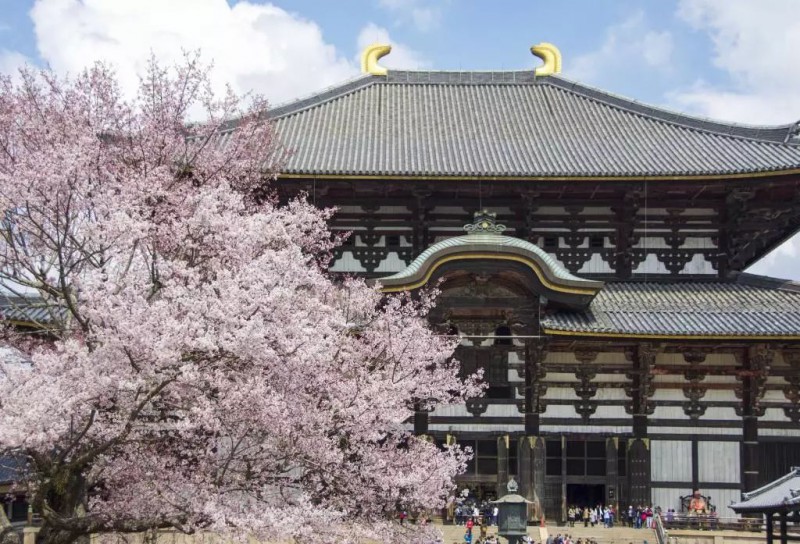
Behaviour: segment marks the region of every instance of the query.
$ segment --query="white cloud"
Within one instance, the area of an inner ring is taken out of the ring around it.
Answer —
[[[380,64],[390,69],[407,70],[425,69],[430,67],[430,63],[418,52],[401,43],[393,42],[387,30],[373,23],[369,23],[363,27],[358,36],[357,41],[360,52],[367,46],[374,43],[384,43],[392,45],[392,52],[381,60]]]
[[[747,272],[775,277],[778,278],[800,281],[800,235],[796,235],[784,243],[748,269]]]
[[[800,11],[796,0],[681,0],[677,14],[696,30],[707,33],[712,43],[713,51],[712,63],[729,78],[725,84],[715,86],[701,80],[688,89],[677,89],[669,95],[673,105],[697,114],[730,121],[757,124],[786,124],[800,119],[800,58]],[[800,280],[800,234],[787,241],[748,270],[754,273],[789,279]]]
[[[636,12],[624,21],[607,29],[604,42],[599,49],[577,57],[566,65],[565,74],[570,78],[600,86],[616,81],[640,76],[642,71],[669,71],[673,47],[673,37],[669,31],[658,31],[648,28],[643,12]]]
[[[729,77],[725,85],[712,85],[700,80],[690,88],[676,90],[669,95],[672,103],[682,109],[724,120],[758,124],[790,123],[800,118],[800,67],[800,11],[797,0],[762,0],[755,2],[748,0],[681,0],[677,15],[694,28],[709,35],[713,48],[712,63]]]
[[[253,91],[264,95],[274,103],[285,101],[340,82],[358,74],[357,65],[337,52],[335,47],[326,42],[319,25],[272,5],[243,1],[231,6],[224,0],[68,0],[38,0],[31,11],[40,55],[58,73],[75,73],[96,60],[103,60],[114,65],[124,89],[130,92],[138,87],[138,77],[151,53],[163,63],[179,63],[184,51],[200,50],[204,61],[214,63],[214,83],[220,90],[226,82],[240,93]]]
[[[15,51],[11,51],[4,49],[0,49],[0,74],[3,74],[11,76],[13,80],[17,80],[19,75],[19,70],[26,65],[31,65],[30,61],[23,55]]]
[[[416,29],[424,32],[432,30],[439,26],[441,18],[441,12],[440,7],[431,5],[426,0],[380,0],[378,4],[398,17],[399,22],[411,22]]]

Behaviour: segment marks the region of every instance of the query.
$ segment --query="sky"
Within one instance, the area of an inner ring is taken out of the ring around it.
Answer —
[[[165,63],[178,62],[185,51],[200,50],[204,59],[214,63],[215,86],[222,89],[227,82],[238,92],[257,92],[276,105],[359,76],[358,56],[363,46],[378,41],[393,44],[393,52],[380,62],[391,69],[532,69],[541,62],[530,55],[529,46],[544,41],[555,43],[563,53],[563,76],[644,102],[690,114],[749,124],[789,124],[800,120],[800,0],[395,0],[275,0],[271,2],[221,0],[0,0],[0,73],[13,73],[25,63],[49,67],[61,74],[73,74],[99,59],[114,65],[124,88],[133,93],[138,75],[151,53]],[[750,272],[800,281],[800,234],[751,267]]]

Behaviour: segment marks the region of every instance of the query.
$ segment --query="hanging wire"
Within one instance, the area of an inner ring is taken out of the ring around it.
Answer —
[[[648,259],[649,255],[649,240],[648,236],[649,230],[649,215],[648,192],[649,187],[647,177],[644,181],[645,197],[645,215],[644,238],[645,261]],[[644,279],[646,284],[648,280],[648,266],[645,262]]]

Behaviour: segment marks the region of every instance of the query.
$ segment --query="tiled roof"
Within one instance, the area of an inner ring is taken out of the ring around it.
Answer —
[[[469,249],[477,251],[491,251],[495,253],[519,253],[532,255],[543,264],[543,271],[557,281],[565,282],[577,287],[585,287],[589,289],[601,289],[603,282],[585,279],[573,275],[549,254],[534,244],[518,238],[497,234],[471,234],[462,236],[448,238],[429,247],[423,252],[405,269],[390,276],[379,278],[382,283],[389,281],[402,281],[418,275],[425,265],[435,260],[436,256],[441,253],[454,253],[460,249]]]
[[[388,176],[573,177],[688,176],[741,174],[800,169],[800,153],[795,126],[753,127],[721,123],[691,117],[644,105],[554,76],[535,78],[532,71],[504,72],[418,72],[390,71],[388,76],[365,76],[301,101],[271,110],[278,136],[293,155],[282,169],[283,174]]]
[[[759,512],[781,510],[800,510],[800,468],[794,467],[790,473],[775,481],[770,483],[763,487],[752,492],[744,493],[742,501],[731,505],[732,509],[737,512]]]
[[[796,284],[741,274],[736,282],[688,282],[676,283],[654,282],[609,282],[596,296],[586,312],[560,311],[544,318],[541,323],[545,330],[592,334],[608,334],[720,336],[800,336],[800,292]]]
[[[45,302],[37,295],[25,296],[27,297],[4,295],[0,293],[0,321],[9,321],[42,325],[52,323],[58,319],[62,319],[66,313],[64,308],[57,308]]]
[[[16,457],[0,455],[0,484],[5,484],[19,481],[24,469],[24,463]]]

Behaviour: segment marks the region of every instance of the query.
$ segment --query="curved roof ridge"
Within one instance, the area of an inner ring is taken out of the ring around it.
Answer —
[[[297,99],[282,103],[269,109],[268,114],[273,119],[301,112],[375,84],[452,84],[459,85],[472,84],[481,85],[504,84],[539,84],[550,85],[615,108],[660,122],[723,136],[794,147],[800,144],[787,141],[791,133],[800,121],[777,125],[759,125],[722,121],[707,117],[685,113],[665,107],[658,106],[560,76],[536,77],[532,70],[393,70],[385,77],[363,74]]]
[[[379,77],[368,74],[361,74],[338,84],[335,84],[297,99],[290,100],[269,108],[266,113],[271,120],[293,114],[298,113],[336,99],[376,83]]]
[[[515,247],[536,255],[542,260],[557,278],[579,283],[593,284],[600,283],[573,275],[559,262],[538,246],[526,240],[501,234],[467,234],[442,240],[428,247],[403,270],[386,277],[378,278],[378,282],[389,279],[398,280],[413,276],[423,264],[435,254],[445,249],[453,248],[461,246],[471,246],[477,244],[494,247],[496,251],[500,248]]]
[[[625,111],[658,121],[728,137],[733,137],[762,142],[796,147],[797,145],[787,141],[791,131],[800,121],[777,125],[755,125],[717,120],[709,117],[689,114],[668,108],[653,105],[619,94],[608,91],[559,76],[547,76],[541,83],[550,85]]]

